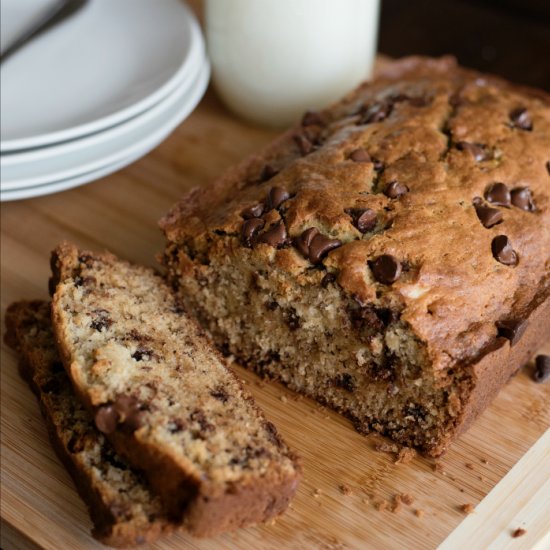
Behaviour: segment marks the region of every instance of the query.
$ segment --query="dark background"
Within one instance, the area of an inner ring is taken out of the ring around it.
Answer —
[[[550,91],[550,0],[381,0],[381,20],[379,40],[379,52],[395,57],[413,54],[437,56],[447,54],[454,54],[462,65],[497,74],[513,81],[538,87]]]

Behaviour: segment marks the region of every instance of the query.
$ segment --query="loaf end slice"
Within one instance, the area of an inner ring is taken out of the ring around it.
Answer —
[[[297,458],[279,436],[273,424],[267,421],[231,370],[227,368],[196,325],[183,312],[170,287],[152,270],[124,262],[107,253],[97,254],[78,250],[74,245],[64,244],[55,251],[52,262],[54,295],[52,305],[53,327],[63,361],[77,394],[93,416],[96,425],[108,438],[123,457],[146,474],[152,486],[174,517],[181,518],[189,531],[196,536],[206,536],[272,518],[285,510],[295,491],[301,474]]]
[[[160,535],[171,531],[176,527],[168,518],[158,497],[152,494],[144,477],[135,471],[113,450],[111,445],[95,427],[92,418],[76,398],[57,352],[51,327],[50,304],[44,301],[25,301],[12,304],[6,311],[6,342],[20,354],[20,372],[38,398],[54,449],[72,477],[79,493],[87,506],[94,525],[92,535],[104,544],[116,547],[129,547],[146,542],[152,542]]]

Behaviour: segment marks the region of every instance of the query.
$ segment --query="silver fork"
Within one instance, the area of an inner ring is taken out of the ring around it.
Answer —
[[[2,63],[9,57],[18,50],[37,36],[50,29],[62,21],[71,16],[81,9],[89,0],[61,0],[54,5],[23,32],[0,54],[0,63]]]

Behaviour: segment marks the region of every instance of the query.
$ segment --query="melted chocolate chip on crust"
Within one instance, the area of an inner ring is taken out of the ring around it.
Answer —
[[[371,209],[367,208],[349,208],[344,211],[352,217],[353,225],[363,234],[367,232],[372,230],[376,226],[377,220],[377,215],[375,211]]]
[[[260,203],[246,209],[241,213],[241,217],[245,219],[259,218],[263,213],[265,208],[264,204]]]
[[[518,264],[518,259],[517,254],[514,250],[507,236],[503,235],[500,235],[495,237],[492,241],[491,246],[493,255],[496,260],[505,265],[513,266]]]
[[[510,119],[513,127],[526,131],[532,131],[533,127],[531,118],[527,109],[522,107],[518,107],[510,112]]]
[[[501,211],[495,208],[493,208],[477,203],[475,206],[476,213],[483,226],[487,228],[490,228],[502,222],[503,218]]]
[[[388,184],[384,190],[384,194],[389,198],[393,199],[397,199],[409,192],[409,188],[405,185],[397,181],[393,181]]]
[[[260,235],[257,242],[267,244],[275,248],[279,248],[285,244],[288,240],[286,228],[282,220],[275,225],[270,228]]]
[[[486,189],[484,195],[487,201],[494,205],[500,206],[509,207],[511,203],[511,195],[509,190],[507,186],[503,183],[499,182],[494,183],[489,185]]]
[[[371,162],[371,158],[368,152],[363,148],[358,148],[351,152],[349,156],[349,159],[357,163],[369,163]]]
[[[332,250],[341,246],[342,244],[340,240],[336,239],[332,239],[321,234],[317,228],[309,228],[302,233],[294,242],[295,246],[301,253],[305,257],[315,264],[320,263],[323,258]]]
[[[535,365],[535,370],[533,376],[536,383],[542,383],[550,379],[550,355],[540,355],[536,356]]]
[[[379,282],[383,284],[389,285],[395,282],[400,277],[402,270],[401,262],[393,256],[388,254],[385,254],[380,256],[370,263],[370,265],[374,278]]]
[[[511,201],[512,205],[525,211],[530,212],[534,212],[536,209],[530,189],[526,187],[521,187],[512,189],[511,194]]]
[[[272,178],[276,175],[278,174],[278,170],[277,170],[272,166],[270,164],[266,164],[262,169],[262,170],[260,174],[260,181],[263,182],[267,181]]]
[[[513,346],[518,342],[525,331],[528,324],[527,320],[521,320],[514,319],[510,320],[498,321],[495,323],[497,330],[497,335],[506,339],[510,340],[510,345]]]
[[[484,149],[483,145],[478,144],[474,143],[470,143],[465,141],[461,141],[457,143],[457,149],[461,151],[466,151],[470,153],[474,160],[479,162],[487,159],[487,155]]]
[[[550,161],[547,161],[546,164],[546,168],[549,175],[550,175]]]
[[[284,202],[290,198],[290,194],[284,188],[280,187],[272,187],[269,193],[266,201],[268,210],[276,209]]]
[[[244,246],[248,247],[252,247],[252,243],[253,239],[258,232],[264,227],[265,223],[264,219],[258,218],[251,218],[253,219],[246,220],[243,224],[241,232],[241,236]]]
[[[309,258],[311,262],[315,264],[320,263],[323,258],[332,250],[341,246],[342,244],[340,240],[336,239],[332,239],[323,235],[319,233],[320,234],[315,235],[311,241],[309,248]]]

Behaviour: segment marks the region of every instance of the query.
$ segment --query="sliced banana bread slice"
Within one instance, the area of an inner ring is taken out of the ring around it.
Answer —
[[[172,530],[176,527],[166,516],[159,498],[152,494],[144,478],[128,466],[121,457],[114,452],[111,445],[94,426],[92,418],[75,396],[56,349],[50,321],[50,303],[43,301],[13,303],[6,312],[6,342],[21,354],[20,372],[38,398],[53,447],[72,477],[81,496],[87,505],[94,525],[92,535],[105,544],[117,547],[125,547],[155,540],[161,534]]]
[[[278,435],[275,427],[267,421],[252,399],[192,321],[184,314],[171,289],[160,276],[150,269],[129,264],[108,253],[98,254],[80,251],[73,245],[63,244],[53,253],[51,289],[55,289],[52,305],[52,320],[59,350],[76,392],[93,416],[98,429],[107,435],[117,451],[132,464],[143,471],[174,517],[183,517],[184,524],[193,535],[204,536],[269,519],[284,511],[296,490],[300,474],[297,458]]]

